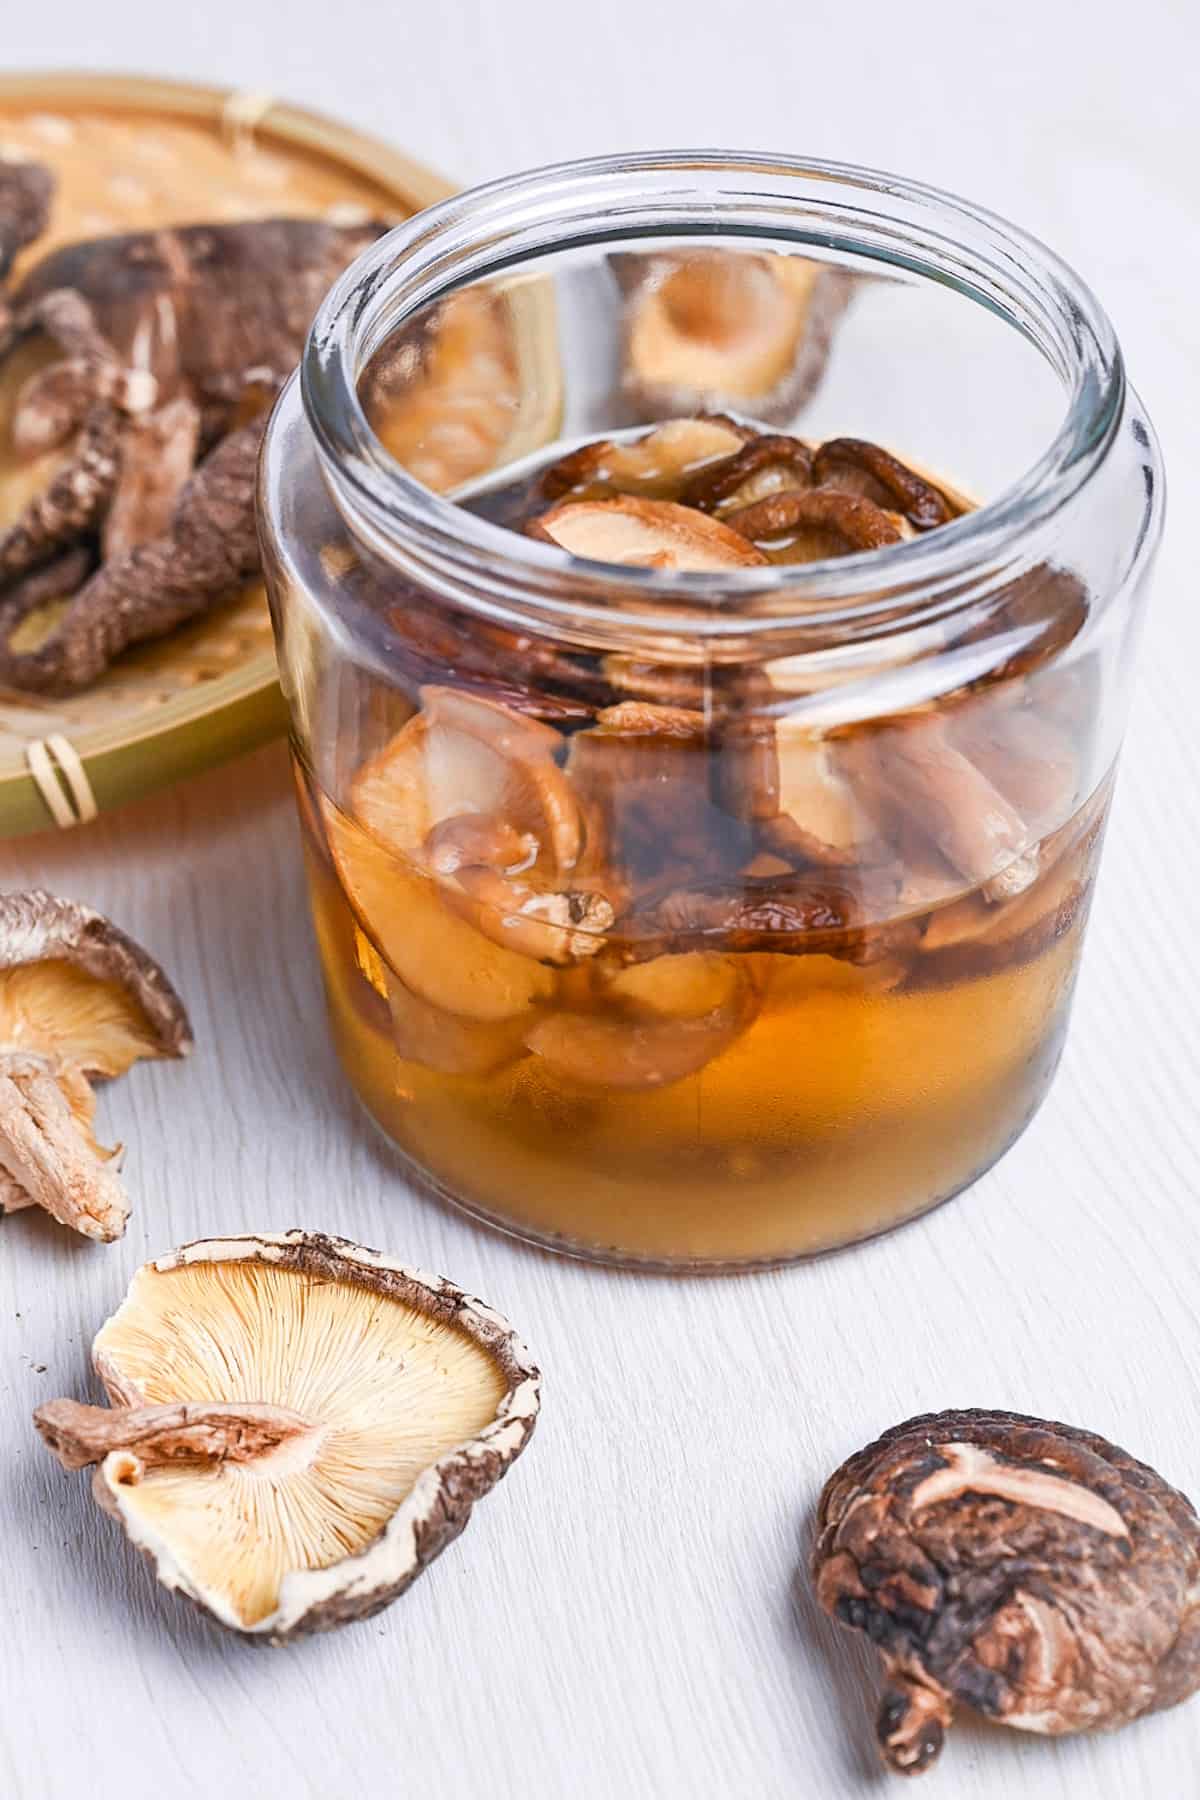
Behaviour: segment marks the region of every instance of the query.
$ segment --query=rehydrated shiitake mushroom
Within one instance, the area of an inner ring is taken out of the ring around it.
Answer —
[[[221,1624],[275,1643],[370,1616],[388,1604],[464,1529],[474,1503],[497,1483],[529,1441],[540,1405],[540,1376],[525,1347],[501,1317],[445,1280],[412,1271],[375,1251],[320,1234],[295,1231],[193,1243],[140,1269],[123,1304],[94,1339],[93,1360],[111,1408],[56,1401],[34,1413],[39,1432],[69,1470],[95,1463],[94,1496],[152,1561],[160,1582],[185,1594]]]
[[[896,1773],[919,1774],[936,1760],[957,1703],[1018,1729],[1051,1736],[1117,1726],[1186,1698],[1200,1687],[1200,1522],[1190,1502],[1147,1466],[1092,1432],[1004,1411],[970,1410],[921,1415],[895,1427],[847,1461],[829,1480],[822,1495],[812,1571],[821,1605],[838,1621],[866,1632],[884,1659],[887,1680],[875,1726],[883,1760]]]
[[[687,488],[715,465],[725,466],[754,434],[725,416],[702,415],[669,419],[653,429],[632,438],[593,439],[560,457],[540,473],[537,489],[550,500],[570,495],[583,500],[619,493],[650,499],[677,499],[694,505]]]
[[[350,787],[352,822],[328,807],[325,826],[344,889],[365,925],[374,933],[386,961],[412,995],[450,1014],[492,1023],[525,1014],[551,993],[554,969],[598,953],[614,917],[612,903],[586,870],[587,834],[581,800],[556,760],[564,741],[553,727],[468,691],[434,684],[421,690],[421,709],[356,775]]]
[[[90,907],[37,891],[0,896],[0,1212],[38,1205],[85,1236],[107,1242],[122,1236],[130,1208],[116,1169],[117,1151],[101,1148],[92,1132],[95,1099],[90,1080],[116,1078],[141,1058],[184,1057],[192,1046],[191,1030],[183,1005],[159,965],[117,928]]]
[[[531,521],[527,534],[557,545],[580,559],[625,566],[696,572],[763,565],[767,559],[749,540],[708,514],[670,501],[617,496],[607,499],[563,501]]]
[[[644,419],[695,410],[732,408],[772,423],[787,418],[811,396],[823,375],[833,331],[850,295],[850,280],[844,271],[800,256],[707,248],[661,255],[625,255],[614,259],[614,268],[625,290],[623,386],[635,416]]]

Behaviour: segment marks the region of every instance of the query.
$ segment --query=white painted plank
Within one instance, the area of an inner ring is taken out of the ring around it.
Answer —
[[[102,1126],[127,1142],[135,1218],[122,1245],[95,1249],[26,1214],[0,1231],[1,1792],[30,1800],[88,1791],[149,1795],[495,1793],[504,1796],[855,1796],[878,1791],[868,1723],[875,1681],[868,1656],[816,1615],[802,1572],[810,1513],[825,1472],[877,1430],[922,1407],[994,1403],[1065,1417],[1110,1434],[1200,1495],[1198,1264],[1200,993],[1196,554],[1187,534],[1199,473],[1195,320],[1200,254],[1195,188],[1196,12],[1183,4],[969,7],[933,0],[913,27],[881,0],[760,0],[750,14],[702,0],[611,0],[601,8],[443,0],[428,9],[219,0],[197,10],[132,0],[112,10],[66,1],[5,16],[7,64],[153,67],[271,87],[384,131],[468,178],[603,147],[737,140],[877,162],[956,187],[1024,220],[1082,266],[1111,308],[1167,450],[1176,498],[1069,1051],[1049,1105],[1015,1152],[955,1205],[887,1240],[783,1274],[687,1283],[601,1273],[522,1250],[411,1195],[359,1124],[326,1042],[283,756],[272,750],[72,836],[0,846],[3,885],[39,881],[99,904],[159,954],[191,1004],[199,1045],[191,1066],[139,1069],[102,1098]],[[299,1223],[345,1232],[451,1274],[518,1320],[547,1369],[546,1416],[528,1455],[429,1576],[378,1621],[277,1654],[250,1650],[174,1603],[33,1438],[27,1415],[41,1398],[87,1391],[86,1344],[141,1259],[195,1235]],[[930,1787],[964,1800],[1193,1794],[1200,1765],[1200,1703],[1109,1738],[1048,1744],[963,1724]]]

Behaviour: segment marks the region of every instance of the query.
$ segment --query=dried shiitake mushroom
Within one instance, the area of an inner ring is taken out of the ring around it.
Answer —
[[[95,1463],[94,1496],[152,1561],[160,1582],[183,1593],[226,1627],[277,1642],[370,1616],[395,1599],[465,1527],[473,1505],[505,1474],[532,1434],[540,1402],[540,1374],[508,1323],[447,1281],[411,1271],[372,1250],[318,1234],[295,1232],[193,1243],[139,1270],[122,1305],[94,1339],[93,1360],[112,1407],[53,1401],[33,1415],[41,1435],[69,1470]]]
[[[87,906],[36,891],[0,896],[0,1212],[38,1205],[85,1236],[107,1242],[122,1236],[130,1207],[115,1169],[116,1151],[103,1149],[92,1134],[95,1100],[90,1080],[116,1078],[141,1058],[182,1057],[191,1049],[191,1032],[184,1006],[159,966],[117,928]]]
[[[1149,1467],[1097,1435],[1067,1425],[1000,1411],[970,1410],[920,1416],[897,1426],[849,1459],[829,1480],[822,1496],[813,1571],[819,1600],[832,1617],[867,1634],[883,1656],[887,1680],[875,1726],[883,1760],[896,1773],[919,1774],[936,1760],[957,1703],[1018,1729],[1052,1736],[1117,1726],[1185,1699],[1200,1686],[1200,1522],[1190,1502]]]
[[[253,503],[257,457],[270,401],[295,363],[317,303],[337,274],[386,228],[384,223],[285,218],[189,225],[169,230],[113,234],[49,250],[10,289],[3,284],[16,250],[37,240],[49,224],[54,179],[39,163],[0,161],[0,679],[8,686],[48,696],[70,695],[90,686],[124,650],[203,614],[257,571],[259,558]]]

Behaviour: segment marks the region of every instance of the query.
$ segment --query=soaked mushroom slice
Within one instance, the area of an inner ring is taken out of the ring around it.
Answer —
[[[1079,766],[1074,744],[1065,731],[1041,715],[1031,704],[986,704],[992,689],[959,710],[951,722],[951,738],[1021,814],[1034,836],[1041,837],[1062,825],[1072,815],[1078,796]]]
[[[815,454],[812,469],[813,483],[863,497],[886,510],[899,513],[918,531],[929,530],[949,522],[958,511],[944,493],[881,446],[861,439],[841,438],[824,442]]]
[[[1085,585],[1074,573],[1043,562],[1017,578],[1002,596],[998,604],[960,640],[964,645],[986,639],[1005,651],[1003,662],[988,671],[987,682],[1003,684],[1038,673],[1038,702],[1044,706],[1048,691],[1056,687],[1069,688],[1080,673],[1080,664],[1063,657],[1063,653],[1084,630],[1091,607]]]
[[[529,535],[554,543],[578,558],[603,563],[677,571],[705,571],[762,565],[767,559],[744,536],[708,515],[673,502],[621,496],[610,500],[565,501],[539,516],[525,528]]]
[[[1081,922],[1085,915],[1090,889],[1090,841],[1085,833],[1079,842],[1053,859],[1048,843],[1039,851],[1042,867],[1037,880],[1013,899],[990,905],[977,896],[968,896],[934,912],[923,930],[920,947],[924,954],[946,953],[942,958],[942,974],[953,977],[983,969],[993,969],[1032,959]]]
[[[722,522],[730,530],[758,545],[784,537],[787,562],[805,562],[878,549],[902,541],[905,534],[898,520],[868,499],[827,489],[791,490],[775,493],[728,513]]]
[[[753,438],[715,465],[700,470],[687,481],[678,497],[682,503],[713,512],[723,505],[745,505],[779,491],[808,489],[812,484],[813,451],[801,440],[791,436],[764,434]]]
[[[578,1086],[628,1092],[670,1085],[700,1071],[740,1035],[752,1019],[756,998],[746,966],[732,957],[697,952],[659,957],[603,980],[595,994],[602,1010],[590,1012],[556,1010],[537,1022],[525,1037],[528,1048],[559,1076]]]
[[[999,901],[1016,897],[1036,879],[1039,866],[1037,843],[1025,819],[951,739],[948,722],[936,714],[918,714],[882,727],[846,747],[857,768],[903,808],[936,848],[971,886],[980,886],[988,900]]]
[[[569,782],[554,759],[563,742],[556,730],[481,696],[444,687],[422,689],[422,711],[353,779],[350,804],[357,824],[328,807],[329,840],[348,898],[406,988],[434,1007],[472,1019],[496,1021],[521,1015],[551,994],[554,976],[538,963],[562,963],[600,948],[600,932],[613,921],[611,905],[575,881],[584,847],[583,813]]]
[[[704,713],[687,708],[629,701],[599,711],[594,729],[572,735],[565,767],[573,788],[593,822],[592,831],[608,865],[603,887],[616,904],[664,882],[681,883],[749,849],[750,828],[721,811],[712,799],[709,727]]]
[[[122,1235],[130,1207],[112,1162],[116,1154],[99,1146],[91,1130],[95,1104],[90,1080],[118,1078],[140,1059],[186,1055],[192,1043],[185,1009],[158,965],[111,924],[89,908],[37,892],[0,896],[0,1203],[9,1211],[36,1204],[85,1236],[108,1242]]]
[[[616,267],[627,289],[623,384],[640,417],[654,418],[675,413],[731,408],[770,421],[788,417],[813,393],[824,371],[832,333],[849,293],[847,278],[839,271],[804,258],[723,250],[701,250],[662,257],[622,257]]]
[[[485,866],[461,869],[455,884],[444,889],[444,897],[492,941],[548,964],[565,965],[597,954],[604,947],[604,935],[614,923],[614,907],[604,894],[580,889],[547,892],[506,877]]]
[[[407,988],[391,970],[386,977],[392,1034],[400,1058],[443,1073],[468,1076],[486,1074],[509,1064],[524,1054],[524,1034],[528,1027],[528,1014],[493,1020],[469,1019],[431,1004]]]
[[[847,767],[840,742],[789,723],[786,718],[777,722],[775,738],[778,773],[777,815],[762,822],[759,832],[764,843],[790,861],[836,867],[851,867],[881,861],[885,853],[874,810],[867,806]]]
[[[535,961],[491,942],[445,904],[432,878],[421,870],[418,855],[430,825],[425,748],[427,722],[419,715],[378,756],[361,768],[350,789],[354,821],[327,804],[324,821],[332,855],[347,899],[405,988],[433,1007],[473,1020],[498,1021],[525,1014],[553,991],[553,974]]]
[[[557,874],[573,870],[582,848],[582,822],[569,784],[555,761],[564,741],[554,728],[499,703],[467,691],[431,685],[421,690],[424,751],[424,780],[430,826],[460,813],[492,814],[506,826],[534,837],[540,858],[551,863]]]
[[[296,1231],[277,1237],[245,1237],[193,1244],[138,1271],[123,1304],[94,1340],[93,1361],[112,1405],[108,1410],[57,1402],[34,1414],[41,1434],[70,1469],[95,1461],[94,1496],[152,1561],[162,1584],[181,1591],[223,1626],[275,1642],[369,1616],[396,1598],[466,1525],[473,1505],[504,1475],[532,1434],[539,1406],[539,1373],[506,1321],[446,1281],[419,1275],[378,1254],[337,1239]]]
[[[871,926],[868,920],[885,915],[895,899],[896,885],[884,871],[858,870],[853,873],[819,869],[762,878],[743,878],[739,884],[719,883],[694,886],[645,900],[627,922],[630,947],[641,945],[648,956],[663,944],[674,950],[705,949],[727,952],[779,952],[792,955],[828,955],[863,964],[893,954],[904,924]]]
[[[547,498],[571,496],[590,499],[619,493],[647,498],[680,499],[679,487],[717,463],[723,463],[746,442],[747,430],[721,417],[701,416],[671,420],[631,442],[607,439],[587,443],[551,464],[541,475],[538,486]]]
[[[1016,1729],[1053,1736],[1116,1726],[1189,1697],[1200,1685],[1200,1523],[1190,1502],[1149,1467],[1095,1434],[1063,1424],[1000,1411],[970,1410],[920,1416],[895,1427],[852,1457],[830,1478],[822,1494],[812,1572],[819,1601],[833,1619],[866,1633],[884,1660],[885,1682],[875,1725],[885,1766],[900,1774],[919,1774],[936,1761],[959,1704]]]

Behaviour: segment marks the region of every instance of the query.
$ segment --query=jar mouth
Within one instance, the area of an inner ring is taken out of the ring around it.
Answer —
[[[499,179],[440,202],[392,230],[352,265],[327,295],[310,332],[299,372],[303,402],[333,494],[351,522],[382,550],[405,554],[442,580],[467,579],[471,593],[493,608],[512,600],[559,620],[612,619],[614,584],[620,588],[624,626],[649,632],[685,628],[690,639],[868,620],[933,606],[940,612],[978,599],[982,577],[1034,558],[1030,546],[1101,465],[1123,415],[1127,379],[1112,323],[1085,282],[1041,242],[1008,221],[940,189],[853,164],[704,148],[582,159]],[[1014,328],[1041,353],[1064,385],[1066,414],[1039,458],[997,497],[934,531],[887,547],[810,563],[698,573],[589,564],[550,544],[519,536],[424,486],[391,455],[373,430],[359,395],[360,375],[381,345],[421,309],[476,281],[536,261],[553,252],[631,238],[769,238],[773,246],[839,253],[952,287]]]

